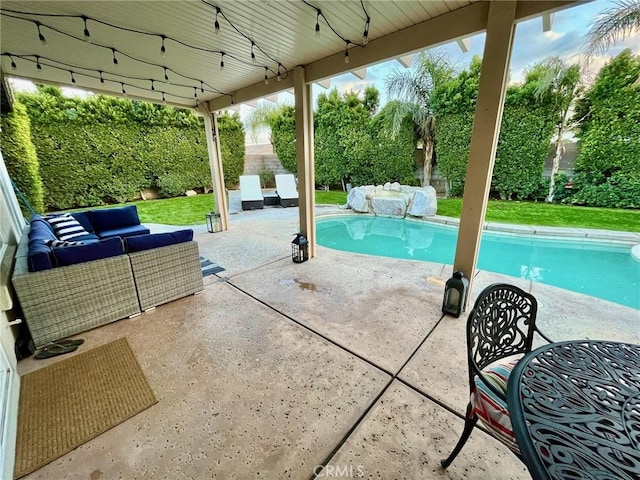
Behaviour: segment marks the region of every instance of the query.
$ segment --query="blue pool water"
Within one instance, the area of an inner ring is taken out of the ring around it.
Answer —
[[[640,263],[631,256],[631,247],[601,243],[540,238],[535,236],[516,236],[500,234],[484,231],[479,254],[478,268],[555,286],[640,309]],[[341,216],[317,219],[317,244],[340,250],[380,256],[453,264],[458,231],[455,227],[421,223],[400,219],[364,216]]]

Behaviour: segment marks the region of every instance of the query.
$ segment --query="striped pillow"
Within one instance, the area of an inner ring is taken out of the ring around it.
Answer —
[[[50,216],[46,216],[45,219],[53,228],[56,236],[59,240],[66,241],[88,234],[88,233],[75,218],[68,214],[62,214],[64,215]]]
[[[52,240],[47,240],[43,243],[48,246],[54,248],[60,247],[64,247],[80,245],[84,245],[84,242],[80,241],[74,241]]]
[[[513,451],[518,454],[520,453],[518,445],[514,435],[506,403],[500,398],[481,380],[476,376],[474,380],[476,389],[471,396],[471,402],[474,412],[481,420],[488,429],[491,430],[493,435],[500,440]],[[489,382],[501,392],[506,395],[508,379],[518,360],[501,363],[497,363],[485,368],[482,372]]]

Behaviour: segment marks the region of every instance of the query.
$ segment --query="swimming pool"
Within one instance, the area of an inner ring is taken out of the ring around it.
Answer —
[[[484,231],[479,254],[478,268],[563,288],[640,309],[640,263],[631,256],[631,247],[590,241],[577,241],[494,233]],[[458,231],[456,227],[417,222],[396,218],[345,215],[317,219],[317,241],[320,245],[340,250],[359,253],[440,263],[453,264]]]

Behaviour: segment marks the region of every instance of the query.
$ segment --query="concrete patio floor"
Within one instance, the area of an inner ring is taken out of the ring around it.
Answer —
[[[442,283],[451,273],[451,266],[346,253],[318,246],[317,257],[301,265],[290,261],[290,243],[298,225],[298,208],[274,208],[231,215],[229,231],[209,235],[203,226],[195,229],[201,255],[225,267],[226,271],[205,278],[204,293],[167,304],[132,319],[119,321],[80,335],[87,342],[73,355],[126,336],[160,402],[30,475],[28,479],[172,478],[307,479],[320,472],[319,478],[526,479],[531,476],[506,447],[477,428],[460,455],[445,472],[439,466],[439,460],[449,454],[461,433],[467,397],[464,327],[466,318],[441,317]],[[554,339],[590,337],[640,343],[640,311],[548,286],[482,271],[477,273],[472,299],[487,285],[501,280],[534,292],[539,302],[538,325]],[[67,355],[44,361],[25,360],[18,363],[21,375],[71,356]],[[336,209],[318,208],[319,213],[337,213]]]

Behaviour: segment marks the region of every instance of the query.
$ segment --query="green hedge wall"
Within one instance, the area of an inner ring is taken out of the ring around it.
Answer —
[[[158,187],[164,196],[177,196],[192,188],[211,188],[211,178],[203,119],[192,112],[159,105],[101,96],[90,97],[86,100],[64,98],[54,87],[43,87],[35,94],[24,94],[19,97],[27,106],[32,125],[32,138],[37,150],[44,187],[45,206],[50,209],[64,209],[129,201],[139,198],[141,188]],[[244,131],[238,115],[224,115],[219,118],[221,150],[226,184],[237,184],[239,176],[244,168]]]
[[[26,109],[22,104],[16,102],[12,112],[1,115],[0,149],[9,174],[18,187],[25,196],[35,211],[42,213],[44,209],[42,180],[40,174],[36,150],[31,138],[30,124]],[[22,211],[28,216],[27,207],[21,204]]]

